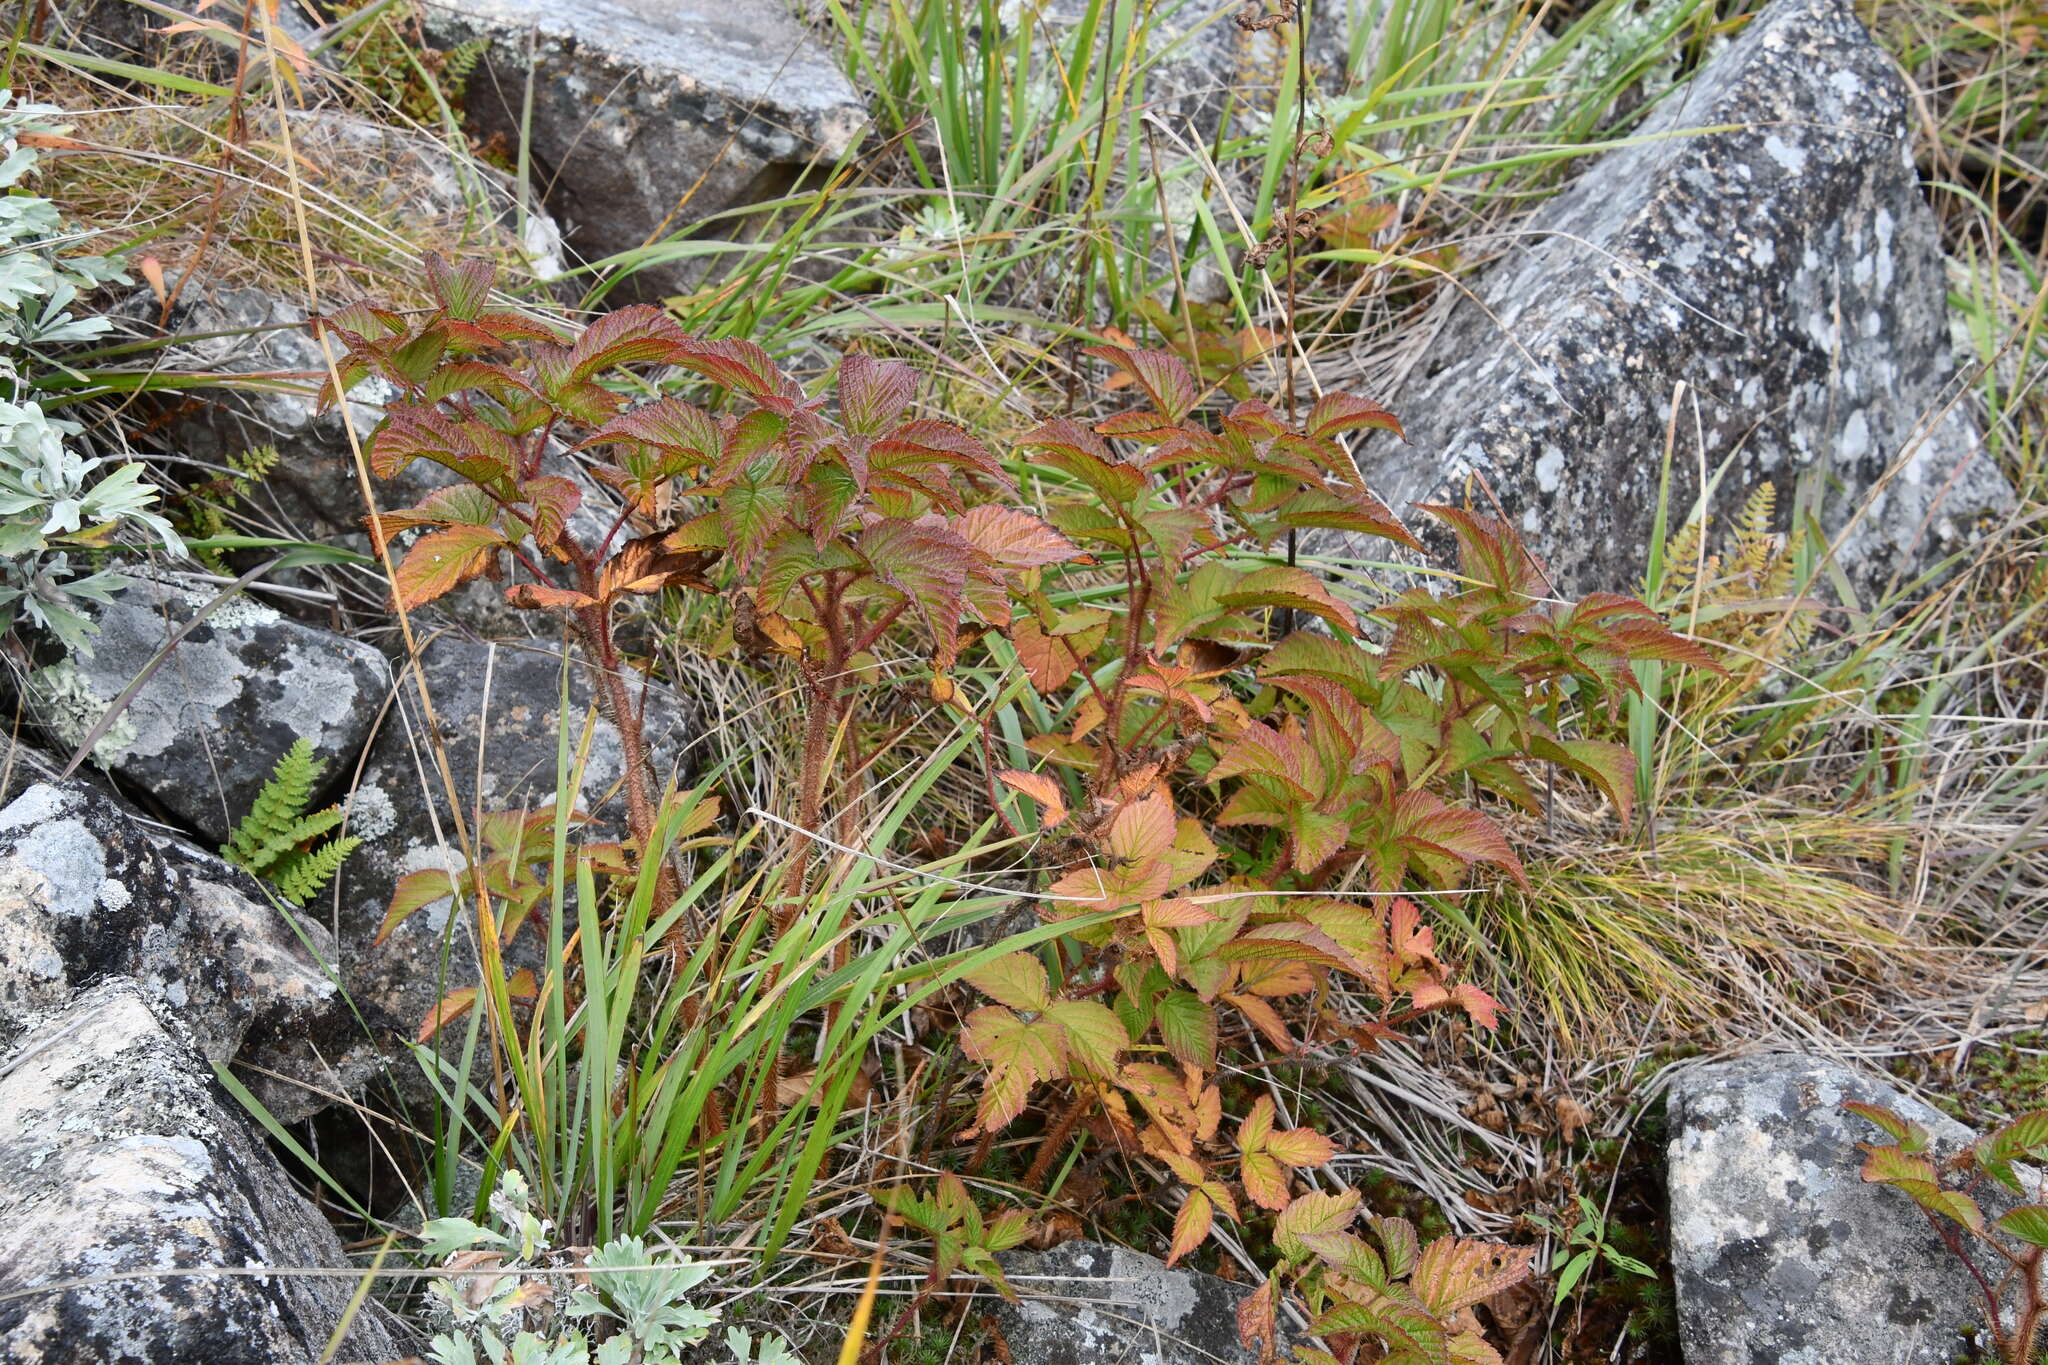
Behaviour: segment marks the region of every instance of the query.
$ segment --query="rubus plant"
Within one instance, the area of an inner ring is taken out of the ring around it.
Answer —
[[[2048,1162],[2048,1110],[2021,1115],[1939,1162],[1934,1158],[1932,1136],[1925,1126],[1882,1106],[1850,1100],[1842,1106],[1874,1123],[1892,1141],[1857,1145],[1867,1155],[1860,1174],[1865,1182],[1889,1185],[1915,1202],[1942,1243],[1965,1265],[1983,1300],[1987,1327],[1998,1359],[2006,1365],[2035,1365],[2041,1347],[2044,1314],[2048,1314],[2048,1287],[2043,1284],[2044,1259],[2048,1259],[2048,1191],[2039,1167]],[[1993,1194],[2010,1207],[1995,1215],[1986,1208],[1983,1194]]]
[[[1091,426],[1056,418],[1023,438],[1042,470],[1049,525],[1089,555],[1086,579],[1030,574],[1007,637],[1059,728],[1027,741],[1047,766],[999,777],[1037,805],[1040,828],[1061,833],[1061,869],[1042,893],[1042,915],[1071,923],[1074,952],[1058,958],[1011,954],[968,977],[992,1002],[967,1016],[964,1047],[986,1072],[972,1137],[1008,1126],[1048,1084],[1065,1087],[1031,1173],[1040,1177],[1077,1124],[1152,1156],[1185,1186],[1170,1258],[1187,1256],[1222,1218],[1246,1218],[1234,1190],[1285,1225],[1300,1219],[1297,1170],[1328,1161],[1332,1145],[1310,1129],[1280,1129],[1269,1105],[1254,1105],[1227,1140],[1219,1059],[1230,1040],[1251,1035],[1284,1056],[1344,1039],[1369,1049],[1426,1014],[1450,1011],[1490,1028],[1497,1004],[1443,961],[1411,891],[1457,889],[1482,863],[1519,882],[1523,869],[1505,833],[1474,797],[1540,810],[1530,771],[1545,766],[1595,784],[1626,823],[1634,782],[1627,748],[1567,733],[1564,706],[1612,708],[1637,686],[1632,664],[1653,659],[1712,668],[1711,659],[1637,600],[1604,594],[1559,604],[1512,527],[1466,508],[1426,507],[1458,542],[1460,570],[1448,591],[1408,588],[1364,619],[1314,575],[1267,552],[1290,532],[1330,529],[1420,546],[1361,480],[1340,438],[1365,428],[1400,432],[1391,413],[1355,397],[1327,394],[1297,424],[1258,400],[1239,401],[1212,424],[1198,412],[1205,394],[1170,352],[1094,347],[1150,404]],[[1438,1361],[1472,1335],[1458,1317],[1473,1301],[1453,1275],[1388,1299],[1382,1343]],[[1294,1278],[1313,1295],[1403,1280],[1390,1247],[1376,1277],[1348,1245],[1349,1273],[1303,1257]],[[1527,1273],[1526,1257],[1485,1248],[1506,1261],[1474,1285]],[[1093,605],[1104,578],[1121,581],[1121,611]],[[1444,1251],[1420,1266],[1478,1264],[1479,1250]]]
[[[1274,1358],[1282,1271],[1290,1276],[1309,1313],[1309,1331],[1330,1341],[1339,1354],[1297,1345],[1292,1357],[1303,1365],[1330,1365],[1356,1357],[1357,1345],[1368,1340],[1378,1345],[1380,1365],[1498,1365],[1500,1358],[1483,1337],[1473,1307],[1527,1279],[1534,1252],[1446,1235],[1423,1245],[1413,1223],[1399,1217],[1368,1217],[1371,1241],[1346,1230],[1358,1219],[1361,1197],[1355,1189],[1332,1194],[1310,1193],[1292,1201],[1274,1222],[1274,1243],[1282,1265],[1238,1309],[1239,1335],[1247,1346],[1259,1342],[1264,1358]]]
[[[692,339],[660,310],[636,305],[603,316],[574,338],[553,324],[491,307],[489,266],[429,260],[425,279],[436,306],[413,315],[357,303],[323,320],[346,344],[342,389],[375,375],[397,388],[369,450],[373,472],[388,479],[421,458],[443,465],[461,478],[406,510],[380,514],[372,529],[379,540],[420,529],[394,574],[398,602],[416,607],[478,577],[511,575],[504,592],[514,606],[561,613],[595,677],[600,702],[626,748],[628,819],[634,839],[643,843],[655,817],[646,754],[613,626],[621,602],[675,586],[712,591],[711,567],[723,559],[738,578],[732,633],[742,647],[795,660],[806,704],[799,819],[808,831],[822,824],[833,750],[879,640],[901,623],[924,631],[942,697],[965,618],[989,627],[1008,624],[1011,577],[1076,555],[1074,545],[1031,515],[994,506],[968,507],[970,488],[1008,485],[998,460],[959,426],[915,414],[917,382],[909,368],[849,352],[838,365],[835,404],[802,388],[750,341]],[[653,367],[702,379],[722,395],[710,410],[670,394],[635,403],[631,371]],[[615,494],[617,507],[586,509],[587,487],[575,477],[577,457],[603,454],[589,471]],[[802,882],[804,852],[791,863],[791,887]]]

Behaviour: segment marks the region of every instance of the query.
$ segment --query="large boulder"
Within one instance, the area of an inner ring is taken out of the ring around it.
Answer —
[[[1908,95],[1891,61],[1860,25],[1846,0],[1775,0],[1689,82],[1667,97],[1626,147],[1605,155],[1534,217],[1518,246],[1455,311],[1428,353],[1449,360],[1396,397],[1410,442],[1378,438],[1359,452],[1360,470],[1390,503],[1463,501],[1471,475],[1483,475],[1568,593],[1630,587],[1645,566],[1675,386],[1686,384],[1671,472],[1674,528],[1695,504],[1702,468],[1718,478],[1711,507],[1727,513],[1761,483],[1777,486],[1785,510],[1800,490],[1818,501],[1822,526],[1835,533],[1867,497],[1870,503],[1843,555],[1866,583],[1958,545],[1981,516],[2011,506],[2011,496],[1963,407],[1934,420],[1953,391],[1944,277],[1934,218],[1920,192],[1910,148]]]
[[[150,999],[188,1042],[211,1061],[241,1060],[252,1089],[284,1121],[302,1118],[363,1078],[372,1057],[332,974],[333,940],[309,915],[289,921],[243,873],[204,851],[146,829],[108,796],[75,780],[31,785],[0,811],[0,1045],[17,1036],[38,1014],[60,1007],[79,989],[112,976],[127,978]]]
[[[376,648],[287,618],[268,605],[242,594],[223,603],[183,636],[93,746],[92,761],[148,795],[188,827],[216,843],[225,842],[294,740],[304,738],[326,762],[330,785],[364,745],[389,690],[389,670]],[[123,594],[91,612],[99,628],[91,655],[65,655],[32,676],[24,694],[32,718],[67,749],[80,745],[118,697],[221,590],[204,579],[169,576],[135,579]]]
[[[484,40],[484,64],[468,84],[468,111],[478,131],[517,144],[526,135],[533,173],[572,244],[591,260],[636,248],[726,209],[778,194],[808,163],[832,163],[857,141],[867,121],[866,107],[829,50],[799,24],[781,0],[573,0],[430,0],[426,7],[428,36],[448,46]],[[688,272],[661,268],[641,277],[658,289],[678,285]]]
[[[1022,1365],[1095,1365],[1099,1362],[1126,1361],[1136,1365],[1253,1365],[1259,1355],[1243,1349],[1238,1340],[1237,1307],[1252,1289],[1197,1272],[1171,1268],[1155,1258],[1123,1247],[1075,1240],[1043,1252],[1011,1252],[1000,1259],[1018,1302],[997,1304],[993,1317],[1011,1359]]]
[[[411,1036],[446,989],[475,985],[478,971],[470,916],[451,918],[447,899],[415,912],[382,943],[375,941],[394,887],[408,873],[439,867],[461,874],[463,863],[414,680],[408,671],[401,679],[398,706],[377,737],[350,801],[349,830],[369,840],[339,874],[340,941],[349,993],[382,1036]],[[422,651],[421,666],[466,824],[474,831],[474,813],[537,811],[552,804],[556,796],[562,655],[545,645],[484,643],[450,631],[432,638]],[[625,756],[615,727],[599,716],[577,800],[578,809],[591,816],[590,835],[615,838],[623,829]],[[665,689],[636,678],[628,683],[643,717],[658,789],[685,760],[698,717]],[[580,662],[570,672],[571,752],[575,752],[591,691]],[[539,936],[528,927],[505,950],[514,965],[538,966]],[[442,968],[444,940],[450,953],[444,982]],[[479,791],[479,745],[483,758]]]
[[[1846,1099],[1883,1105],[1927,1126],[1944,1154],[1974,1139],[1964,1126],[1874,1079],[1832,1063],[1794,1056],[1768,1056],[1704,1065],[1681,1072],[1668,1094],[1671,1137],[1668,1152],[1671,1248],[1686,1365],[1946,1365],[1957,1358],[1965,1329],[1982,1323],[1983,1304],[1970,1277],[1907,1197],[1897,1191],[1861,1182],[1859,1142],[1884,1141],[1873,1124],[1841,1108]]]
[[[114,1361],[205,1361],[213,1365],[314,1365],[347,1312],[356,1279],[333,1230],[296,1190],[193,1051],[164,1030],[134,983],[116,979],[84,993],[34,1028],[0,1064],[0,1287],[0,1357],[49,1365],[93,1365]],[[383,1362],[398,1355],[378,1308],[368,1302],[355,1315],[336,1359]],[[247,1273],[262,1270],[335,1272],[329,1275]]]

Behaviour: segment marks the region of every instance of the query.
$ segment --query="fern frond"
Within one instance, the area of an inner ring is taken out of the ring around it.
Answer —
[[[221,853],[234,864],[261,873],[264,851],[292,831],[304,811],[323,765],[314,755],[310,742],[301,737],[286,751]]]
[[[260,875],[270,876],[272,868],[281,864],[291,853],[337,827],[345,816],[342,808],[337,805],[304,816],[266,840],[253,854],[249,867]]]
[[[343,836],[309,851],[288,855],[278,866],[271,879],[279,894],[296,905],[304,905],[330,881],[345,860],[363,842],[355,836]]]

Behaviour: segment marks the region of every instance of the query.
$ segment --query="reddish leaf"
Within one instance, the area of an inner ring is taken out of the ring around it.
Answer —
[[[869,435],[877,434],[897,422],[908,409],[915,395],[916,375],[910,368],[899,363],[878,361],[854,351],[841,360],[838,376],[838,393],[842,418],[851,431]]]
[[[1187,1195],[1175,1219],[1172,1238],[1166,1263],[1169,1267],[1199,1246],[1208,1236],[1213,1226],[1215,1206],[1208,1194],[1198,1190],[1190,1190]]]
[[[1043,963],[1029,953],[1018,952],[1009,954],[967,974],[965,979],[978,990],[1012,1009],[1033,1012],[1045,1011],[1049,1000],[1048,981]]]
[[[788,404],[802,402],[802,390],[779,369],[767,352],[753,342],[740,339],[704,340],[685,338],[671,362],[701,375],[724,388],[748,394],[758,399],[777,398]]]
[[[1347,431],[1370,428],[1388,431],[1405,440],[1405,432],[1394,414],[1368,401],[1346,393],[1327,393],[1316,401],[1309,413],[1306,428],[1308,435],[1320,439],[1326,439]]]
[[[488,526],[458,525],[430,533],[414,544],[394,571],[393,588],[399,607],[410,610],[431,601],[487,571],[506,541],[496,529]]]
[[[1037,517],[988,503],[971,508],[956,524],[956,529],[994,567],[1004,570],[1015,570],[1085,558],[1072,542]]]
[[[585,382],[606,370],[630,364],[672,362],[690,340],[667,312],[649,305],[633,305],[601,315],[588,326],[571,348],[567,362],[571,382]]]
[[[1527,1279],[1534,1254],[1534,1248],[1514,1248],[1446,1236],[1437,1239],[1423,1249],[1410,1281],[1413,1290],[1434,1313],[1444,1317],[1480,1302]]]
[[[1106,1079],[1114,1076],[1118,1062],[1131,1041],[1129,1032],[1113,1011],[1096,1001],[1054,1001],[1047,1008],[1044,1017],[1063,1031],[1065,1049],[1069,1062],[1084,1071]]]
[[[1236,1312],[1239,1343],[1247,1351],[1255,1352],[1261,1362],[1277,1359],[1277,1314],[1276,1310],[1277,1278],[1277,1274],[1266,1279],[1256,1291],[1239,1302]]]
[[[429,252],[423,260],[428,290],[442,305],[450,317],[465,321],[477,320],[488,300],[495,273],[493,266],[487,260],[471,258],[452,265],[437,253]]]
[[[1033,799],[1043,808],[1040,817],[1041,828],[1050,830],[1065,822],[1068,814],[1062,789],[1055,779],[1043,773],[1028,773],[1016,770],[1003,770],[996,775],[1003,784]]]
[[[1085,348],[1083,353],[1105,360],[1129,373],[1152,401],[1153,405],[1169,422],[1178,423],[1192,411],[1199,397],[1199,392],[1184,363],[1171,352],[1099,345]]]
[[[533,583],[518,583],[506,588],[506,600],[514,607],[530,610],[580,610],[599,605],[598,600],[580,592]]]
[[[1306,1234],[1343,1231],[1355,1214],[1361,1197],[1357,1189],[1347,1189],[1335,1195],[1313,1190],[1292,1200],[1275,1221],[1274,1240],[1281,1253],[1292,1260],[1306,1259],[1311,1249],[1300,1240]]]

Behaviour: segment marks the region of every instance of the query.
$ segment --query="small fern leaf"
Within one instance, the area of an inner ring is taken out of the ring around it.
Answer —
[[[303,906],[331,880],[346,859],[363,842],[355,836],[344,836],[330,841],[310,851],[291,854],[280,864],[272,880],[280,894],[295,905]]]
[[[276,870],[296,851],[304,848],[321,835],[335,828],[344,816],[341,807],[335,806],[298,819],[285,828],[276,832],[259,845],[252,856],[252,868],[265,878],[279,875]]]
[[[262,855],[293,828],[303,814],[323,764],[314,757],[310,742],[302,738],[295,741],[278,762],[271,777],[258,794],[249,811],[222,852],[229,861],[259,874],[269,861]]]

